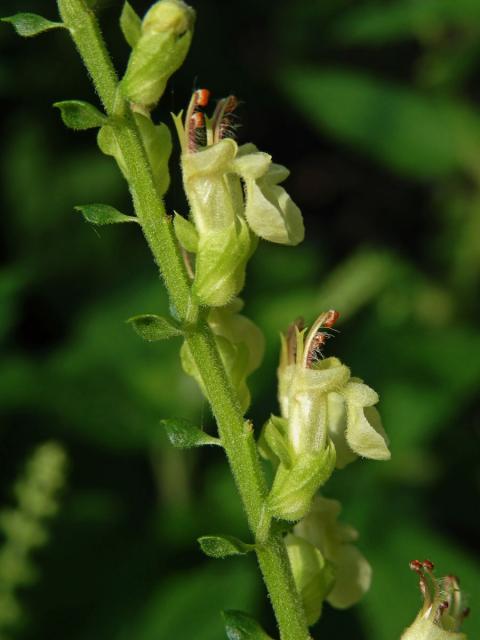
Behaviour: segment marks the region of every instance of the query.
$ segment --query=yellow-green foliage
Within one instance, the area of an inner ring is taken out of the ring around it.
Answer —
[[[48,530],[45,520],[53,516],[58,511],[58,493],[64,483],[65,477],[66,455],[62,447],[54,442],[47,442],[37,447],[29,459],[23,472],[15,484],[13,492],[16,500],[16,507],[3,509],[0,513],[0,529],[4,538],[3,544],[0,549],[0,639],[5,639],[4,631],[12,627],[19,622],[22,613],[18,593],[18,588],[31,583],[37,578],[31,555],[32,551],[46,543],[48,539]]]

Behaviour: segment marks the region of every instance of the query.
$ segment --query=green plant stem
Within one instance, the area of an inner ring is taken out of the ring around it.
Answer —
[[[117,91],[117,77],[107,51],[94,14],[88,8],[83,0],[58,0],[60,14],[78,49],[108,115],[112,120],[117,141],[127,164],[129,184],[136,212],[146,238],[165,283],[172,304],[179,319],[190,322],[196,318],[196,307],[192,302],[188,277],[177,244],[170,219],[166,214],[163,203],[156,192],[150,167],[143,148],[132,113]],[[201,375],[218,425],[219,433],[241,497],[250,527],[256,538],[263,527],[266,488],[251,430],[244,421],[237,395],[230,385],[210,328],[204,321],[199,320],[196,329],[187,335],[186,339]],[[310,638],[303,609],[294,584],[283,539],[279,534],[264,531],[257,552],[258,560],[274,609],[282,640],[306,640]]]

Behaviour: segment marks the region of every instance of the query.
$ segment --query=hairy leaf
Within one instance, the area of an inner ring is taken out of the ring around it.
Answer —
[[[87,102],[76,100],[56,102],[53,106],[59,109],[61,113],[62,120],[67,127],[76,130],[85,130],[100,127],[105,124],[107,117],[103,114],[95,107]]]
[[[19,13],[8,17],[2,18],[1,21],[12,24],[18,34],[24,37],[31,37],[43,32],[53,29],[60,28],[65,28],[62,22],[54,22],[44,18],[39,15],[31,13]]]
[[[225,627],[228,639],[229,640],[272,640],[272,638],[266,634],[256,620],[247,614],[240,611],[229,610],[231,611],[224,611],[223,615],[225,622]]]
[[[165,419],[161,421],[167,432],[167,435],[172,445],[177,448],[187,448],[208,445],[214,445],[221,446],[221,442],[218,438],[211,436],[188,421],[184,419],[177,418],[175,419]]]
[[[87,205],[80,205],[74,208],[83,215],[87,222],[96,225],[104,225],[128,222],[138,222],[136,217],[123,214],[113,207],[109,205],[101,204],[91,204]]]
[[[152,314],[146,314],[130,318],[127,322],[132,324],[134,331],[145,340],[150,342],[163,340],[182,335],[182,331],[178,327],[168,320],[163,317]]]
[[[207,556],[218,559],[236,555],[243,555],[253,550],[255,545],[245,543],[239,539],[231,536],[216,536],[210,535],[200,537],[198,541],[202,550]]]

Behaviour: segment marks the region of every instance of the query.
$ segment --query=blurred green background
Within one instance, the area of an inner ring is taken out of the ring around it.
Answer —
[[[381,394],[380,407],[394,454],[390,463],[360,461],[333,475],[323,493],[344,503],[343,519],[361,531],[359,545],[374,567],[374,583],[363,603],[344,613],[327,608],[314,637],[395,640],[416,614],[421,600],[408,560],[425,557],[437,562],[438,574],[456,573],[470,598],[472,613],[464,626],[471,640],[480,637],[479,517],[480,381],[479,283],[480,279],[480,10],[479,0],[294,0],[244,0],[241,4],[200,0],[194,44],[185,66],[173,77],[158,113],[162,119],[185,105],[193,88],[207,86],[216,99],[233,92],[242,99],[240,141],[252,141],[292,169],[287,187],[306,217],[307,241],[297,249],[262,244],[249,269],[245,311],[261,326],[267,337],[267,354],[261,370],[250,379],[254,403],[249,413],[259,427],[274,408],[279,331],[300,314],[311,320],[322,310],[334,307],[341,312],[340,335],[327,346]],[[0,311],[1,500],[4,508],[16,504],[11,489],[36,444],[53,439],[65,445],[70,467],[59,513],[51,523],[49,543],[33,556],[38,581],[18,593],[24,610],[20,623],[6,636],[20,639],[119,640],[220,640],[224,635],[219,609],[241,608],[256,616],[272,634],[275,629],[253,557],[212,561],[202,557],[194,539],[204,533],[248,534],[224,458],[218,449],[182,453],[169,448],[158,424],[160,417],[186,417],[212,425],[208,409],[192,381],[181,374],[177,343],[144,344],[123,321],[134,314],[167,312],[167,301],[142,236],[129,225],[93,230],[73,209],[73,205],[103,201],[130,213],[127,189],[113,163],[97,150],[92,132],[76,134],[65,129],[51,103],[68,98],[96,99],[67,34],[57,31],[23,41],[6,24],[0,28],[0,69],[2,164]],[[101,20],[117,67],[123,70],[128,52],[117,27],[121,1],[101,2]],[[2,0],[2,14],[38,10],[56,20],[55,2]],[[175,175],[167,205],[185,213],[176,153],[171,165]],[[133,0],[132,4],[141,15],[150,3]]]

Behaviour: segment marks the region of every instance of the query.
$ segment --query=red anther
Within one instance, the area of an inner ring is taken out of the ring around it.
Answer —
[[[191,121],[195,130],[196,129],[203,127],[205,123],[205,118],[203,113],[201,112],[194,112],[191,117]]]
[[[195,104],[196,106],[205,107],[207,106],[209,101],[210,95],[210,91],[207,89],[199,89],[195,91]]]
[[[323,323],[323,325],[327,328],[332,328],[334,324],[335,324],[339,317],[339,312],[335,310],[330,310],[327,312],[327,316]]]
[[[434,565],[431,561],[427,560],[424,560],[422,563],[423,568],[427,571],[431,573],[434,569]]]
[[[418,573],[421,573],[423,568],[423,563],[418,560],[411,560],[409,564],[410,569]]]
[[[441,613],[447,609],[448,609],[449,605],[449,603],[448,601],[444,601],[440,603],[438,608]]]

